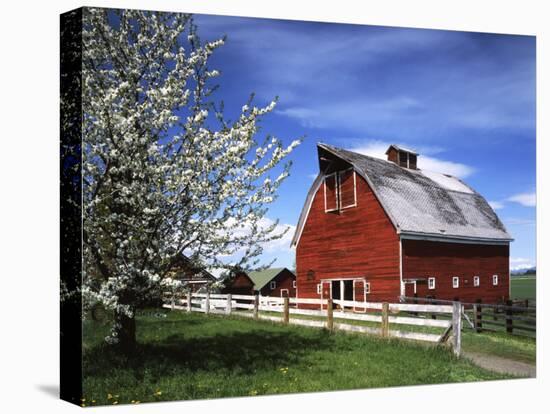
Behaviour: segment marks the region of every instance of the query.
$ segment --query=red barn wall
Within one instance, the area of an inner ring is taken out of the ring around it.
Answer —
[[[413,240],[402,240],[403,262],[403,279],[422,277],[436,277],[436,289],[428,289],[427,283],[417,284],[417,293],[418,297],[433,296],[439,299],[453,300],[457,298],[463,302],[474,302],[479,298],[485,303],[496,303],[509,298],[509,245],[490,245],[449,243]],[[452,287],[452,277],[457,275],[460,279],[460,285],[457,289]],[[480,276],[480,287],[474,287],[473,283],[474,276]],[[498,274],[498,285],[493,287],[492,278],[494,274]]]
[[[232,282],[230,286],[229,286],[222,290],[224,294],[231,293],[231,294],[250,295],[254,294],[253,284],[249,278],[245,274],[239,273],[241,274],[236,275]]]
[[[273,279],[276,283],[276,288],[272,290],[269,283],[261,289],[260,294],[263,296],[282,297],[281,292],[284,289],[288,289],[288,297],[296,297],[296,289],[293,285],[293,281],[295,281],[296,277],[293,273],[286,269],[284,269]]]
[[[297,289],[298,296],[302,298],[321,298],[317,291],[317,284],[323,279],[338,278],[365,277],[370,284],[371,293],[367,296],[367,300],[397,302],[400,292],[399,255],[399,240],[394,227],[365,180],[357,174],[357,206],[338,212],[324,213],[324,189],[322,183],[315,195],[298,244],[296,249]],[[308,281],[308,273],[311,269],[314,273],[314,278]],[[363,300],[363,295],[356,294],[356,300]]]

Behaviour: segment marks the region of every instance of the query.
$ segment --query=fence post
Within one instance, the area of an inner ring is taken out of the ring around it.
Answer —
[[[289,299],[288,297],[284,297],[284,303],[283,301],[284,306],[283,313],[283,322],[284,324],[288,324],[289,322]]]
[[[482,312],[481,299],[477,299],[476,303],[474,306],[474,324],[476,332],[478,333],[482,332]]]
[[[255,294],[254,296],[254,300],[253,315],[254,319],[258,319],[259,302],[259,298],[258,294]]]
[[[330,299],[327,299],[327,329],[331,331],[332,331],[334,327],[333,316],[333,302],[332,298],[328,298]]]
[[[381,326],[381,333],[382,337],[389,337],[389,304],[385,301],[382,305]]]
[[[187,312],[191,312],[192,310],[192,295],[191,290],[188,290],[187,295]]]
[[[210,292],[208,291],[206,292],[205,305],[205,314],[209,314],[210,312]]]
[[[454,300],[453,305],[452,323],[453,337],[453,351],[456,357],[460,357],[461,353],[461,332],[462,328],[461,307],[461,303]]]
[[[506,305],[508,306],[506,309],[506,332],[511,334],[512,332],[513,334],[513,320],[512,316],[513,314],[512,303],[514,303],[510,300],[507,300]]]
[[[171,310],[174,311],[175,307],[175,293],[176,295],[175,291],[172,292],[171,305]]]
[[[230,292],[227,296],[226,311],[226,315],[231,315],[232,309],[232,296]]]

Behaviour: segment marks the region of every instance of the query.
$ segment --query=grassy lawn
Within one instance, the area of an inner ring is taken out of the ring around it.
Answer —
[[[85,404],[95,405],[168,400],[196,399],[378,387],[501,379],[510,377],[485,371],[464,360],[457,360],[447,349],[394,340],[385,340],[362,335],[341,333],[332,334],[324,330],[282,325],[269,322],[200,314],[187,314],[183,312],[157,311],[141,315],[138,319],[139,352],[130,359],[122,358],[102,342],[108,331],[108,327],[89,321],[84,324],[84,386]]]
[[[528,299],[534,301],[536,300],[536,276],[511,276],[511,299]]]
[[[536,363],[536,342],[535,338],[511,335],[501,332],[488,332],[476,333],[469,329],[464,329],[462,336],[462,346],[464,351],[469,352],[473,352],[501,357],[523,362],[534,364]]]
[[[464,321],[462,335],[462,347],[464,351],[497,356],[510,359],[534,364],[536,361],[536,338],[530,337],[511,335],[505,333],[504,328],[492,327],[494,329],[502,329],[502,332],[490,332],[486,331],[479,333],[474,332]],[[390,324],[390,329],[411,332],[417,332],[437,334],[441,334],[445,328],[416,326],[400,324]],[[380,328],[380,324],[375,322],[337,319],[336,316],[339,312],[335,312],[335,323],[342,323]],[[296,318],[305,319],[322,320],[324,318],[301,315],[295,315]],[[259,312],[272,316],[281,316],[281,313],[271,312]],[[439,315],[437,319],[449,319],[449,315]],[[399,316],[412,316],[405,312]]]

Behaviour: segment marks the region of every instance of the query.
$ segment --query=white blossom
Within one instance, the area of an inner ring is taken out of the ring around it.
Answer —
[[[273,226],[262,225],[267,205],[275,200],[278,188],[289,173],[291,163],[283,161],[300,141],[284,146],[280,139],[270,138],[265,145],[257,143],[258,119],[275,109],[275,100],[264,107],[243,105],[241,115],[229,124],[215,111],[210,78],[221,76],[220,72],[209,67],[209,58],[225,41],[221,39],[201,45],[190,15],[126,10],[91,9],[84,12],[82,75],[83,142],[82,159],[84,218],[83,216],[85,277],[82,293],[87,303],[98,303],[131,319],[139,307],[153,297],[158,297],[162,288],[181,289],[182,284],[170,276],[175,259],[185,252],[192,252],[192,260],[198,264],[228,267],[221,259],[240,252],[242,256],[231,265],[254,266],[262,250],[261,244],[282,237]],[[108,341],[117,343],[120,324],[116,321]],[[108,13],[117,13],[118,23],[115,27],[109,23]]]

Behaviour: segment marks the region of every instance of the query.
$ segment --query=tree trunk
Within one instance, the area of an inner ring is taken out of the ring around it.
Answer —
[[[123,353],[126,355],[130,355],[135,351],[137,343],[136,340],[136,324],[134,316],[130,317],[122,313],[115,313],[115,321],[117,324],[117,336],[119,341],[118,345]]]

